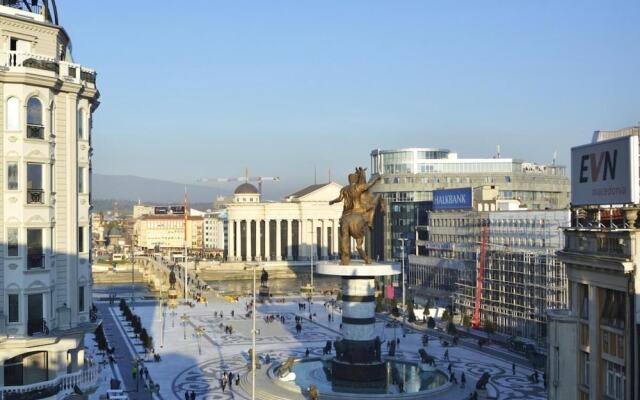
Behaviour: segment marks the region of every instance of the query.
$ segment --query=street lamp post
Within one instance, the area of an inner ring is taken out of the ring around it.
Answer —
[[[399,238],[402,244],[402,258],[401,262],[402,268],[401,274],[402,284],[402,298],[403,316],[402,320],[403,328],[403,337],[406,333],[406,314],[405,291],[405,244],[406,238]]]
[[[199,355],[202,355],[201,342],[201,338],[204,334],[205,332],[205,328],[202,326],[200,326],[195,329],[195,332],[197,340]]]
[[[259,262],[252,264],[253,268],[253,290],[252,313],[252,351],[251,358],[252,384],[251,399],[255,400],[255,383],[256,375],[255,371],[256,367],[256,307],[256,269],[259,265]]]
[[[186,340],[186,327],[187,323],[189,320],[189,316],[185,313],[180,317],[182,321],[183,327],[183,332],[184,340]]]
[[[135,235],[132,235],[131,252],[131,267],[132,265],[131,272],[132,270],[131,277],[131,303],[132,309],[135,309],[134,297],[135,283],[135,277],[134,273],[135,267]]]

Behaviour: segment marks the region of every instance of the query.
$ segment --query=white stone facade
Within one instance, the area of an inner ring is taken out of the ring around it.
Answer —
[[[233,201],[227,205],[227,261],[247,261],[259,259],[265,261],[292,261],[309,260],[313,254],[314,259],[327,259],[336,258],[338,254],[338,241],[339,221],[342,211],[342,204],[329,205],[330,200],[337,198],[342,187],[336,183],[332,182],[327,184],[314,185],[288,196],[282,202],[261,202],[260,196],[255,188],[251,189],[245,184],[237,189]]]
[[[84,333],[96,329],[90,318],[92,280],[91,276],[90,237],[91,116],[98,104],[98,93],[95,83],[95,72],[73,62],[70,52],[70,40],[63,28],[47,21],[44,16],[0,5],[0,123],[3,133],[0,143],[0,183],[2,190],[0,209],[1,230],[0,265],[0,387],[22,386],[44,381],[53,381],[65,375],[78,372],[84,365]]]

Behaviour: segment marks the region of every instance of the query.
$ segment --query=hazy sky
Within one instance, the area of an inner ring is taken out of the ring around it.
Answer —
[[[97,70],[102,103],[94,119],[94,171],[105,174],[128,174],[187,182],[206,176],[239,176],[247,166],[253,175],[280,175],[282,191],[312,183],[315,165],[320,179],[325,181],[328,168],[339,181],[356,165],[368,166],[371,149],[422,146],[444,147],[457,151],[461,157],[492,157],[496,144],[501,144],[503,156],[548,163],[557,149],[560,162],[568,163],[569,147],[588,142],[594,130],[623,128],[640,121],[640,1],[341,1],[150,1],[99,1],[57,0],[61,22],[73,39],[75,61]]]

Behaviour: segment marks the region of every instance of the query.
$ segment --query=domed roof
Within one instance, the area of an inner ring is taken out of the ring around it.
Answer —
[[[244,183],[240,185],[235,189],[234,194],[259,194],[257,188],[253,185],[249,183]]]

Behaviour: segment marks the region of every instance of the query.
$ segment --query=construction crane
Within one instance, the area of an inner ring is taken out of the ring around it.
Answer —
[[[249,172],[247,168],[245,171],[245,176],[240,177],[216,178],[206,178],[198,179],[198,182],[258,182],[258,190],[261,195],[262,193],[262,182],[269,181],[280,182],[280,177],[257,176],[253,177],[249,176]]]
[[[489,228],[488,224],[483,224],[482,229],[482,237],[480,250],[480,254],[478,262],[478,267],[476,279],[476,290],[474,310],[470,325],[474,328],[479,328],[481,324],[480,314],[481,308],[483,284],[485,261],[487,244],[489,236]]]

